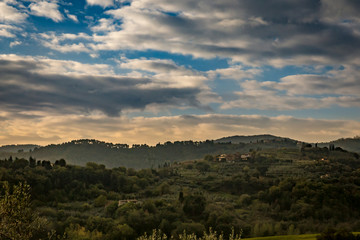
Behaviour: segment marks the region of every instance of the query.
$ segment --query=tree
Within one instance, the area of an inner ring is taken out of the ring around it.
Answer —
[[[181,191],[180,190],[178,199],[182,204],[184,200],[184,193]]]
[[[41,162],[41,166],[48,170],[52,169],[51,162],[46,160],[44,160]]]
[[[29,166],[32,168],[36,167],[36,159],[35,159],[30,156],[29,159]]]
[[[54,165],[57,166],[65,167],[66,165],[66,161],[63,159],[59,159],[61,160],[56,160]]]
[[[94,206],[97,207],[104,207],[107,201],[107,197],[105,195],[101,195],[97,197],[94,201]]]
[[[205,161],[209,161],[210,162],[214,161],[214,157],[211,155],[206,155],[204,158]]]
[[[47,234],[41,226],[42,224],[41,219],[35,214],[31,208],[30,193],[30,186],[25,183],[20,183],[14,186],[11,193],[10,188],[7,182],[5,182],[3,187],[4,193],[0,199],[0,239],[12,240],[16,240],[20,239],[22,240],[39,239],[41,235],[46,235]]]
[[[196,169],[202,173],[203,173],[207,172],[210,168],[210,165],[207,163],[203,161],[199,161],[201,162],[197,162],[196,165]]]
[[[113,230],[110,234],[110,239],[123,240],[130,239],[134,237],[135,233],[134,229],[130,227],[130,226],[125,223],[126,224],[121,224],[117,226]]]
[[[183,205],[183,210],[187,215],[192,216],[200,216],[203,212],[205,210],[206,204],[206,200],[204,196],[200,195],[190,195],[185,198],[184,207]]]
[[[68,239],[81,240],[99,240],[103,239],[103,234],[95,229],[94,231],[90,231],[84,227],[79,225],[80,224],[71,224],[67,229],[66,227],[66,231],[68,238]]]
[[[12,164],[12,168],[15,169],[22,169],[29,165],[29,162],[25,159],[16,159]]]
[[[356,236],[349,231],[348,231],[344,229],[337,230],[330,228],[316,237],[317,240],[359,240],[360,238],[360,236]]]
[[[179,224],[175,230],[174,229],[173,234],[178,236],[185,232],[188,233],[192,233],[198,236],[202,236],[206,230],[204,225],[200,223],[192,222],[190,223],[183,223]]]

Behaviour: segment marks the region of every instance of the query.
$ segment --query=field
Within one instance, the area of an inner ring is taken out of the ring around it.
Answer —
[[[244,238],[244,240],[316,240],[316,236],[319,234],[305,234],[301,235],[290,235],[278,236],[262,237],[248,238]]]
[[[316,240],[316,236],[319,234],[304,234],[300,235],[290,235],[278,236],[262,237],[248,238],[244,238],[244,240]],[[360,234],[360,232],[353,232],[353,234],[358,235]]]

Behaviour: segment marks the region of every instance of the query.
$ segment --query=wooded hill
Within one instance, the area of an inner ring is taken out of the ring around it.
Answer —
[[[137,170],[122,167],[109,169],[102,165],[88,162],[85,167],[70,165],[63,160],[58,160],[51,165],[49,161],[37,161],[33,159],[8,159],[0,160],[0,183],[7,181],[10,186],[26,181],[31,187],[32,207],[44,221],[42,225],[48,231],[54,230],[61,235],[65,232],[69,239],[78,240],[100,240],[135,239],[146,232],[151,233],[153,229],[160,229],[163,233],[177,237],[185,230],[200,236],[210,228],[227,236],[233,227],[236,233],[243,231],[243,237],[309,233],[320,233],[329,227],[346,228],[352,231],[360,231],[360,163],[359,154],[348,152],[340,148],[322,148],[305,145],[300,149],[273,148],[252,151],[248,159],[234,161],[231,155],[226,155],[225,160],[220,159],[213,155],[208,155],[202,160],[168,164],[159,168]],[[45,239],[41,232],[32,239]],[[3,192],[0,187],[0,199]]]
[[[241,136],[238,135],[236,136],[231,136],[218,139],[213,142],[218,143],[227,143],[231,142],[232,144],[245,143],[260,143],[277,142],[275,141],[282,142],[286,142],[284,141],[293,142],[297,142],[299,141],[288,138],[285,138],[277,136],[270,135],[268,134],[263,134],[265,135],[261,135]]]
[[[10,153],[27,152],[32,151],[34,149],[40,147],[39,145],[29,144],[21,144],[17,145],[13,144],[14,145],[4,145],[0,147],[0,153]]]
[[[332,144],[335,146],[340,147],[348,151],[350,151],[360,153],[360,137],[356,136],[358,137],[350,138],[342,138],[334,141],[323,143],[319,143],[318,146],[321,147],[330,146],[328,145]]]
[[[227,137],[215,140],[197,141],[180,141],[160,143],[155,146],[149,146],[145,144],[139,144],[130,146],[126,144],[117,144],[109,143],[92,139],[86,139],[76,140],[60,144],[54,144],[42,147],[34,145],[11,145],[0,147],[0,158],[6,158],[13,157],[29,159],[31,157],[41,160],[47,160],[54,161],[60,159],[65,159],[69,163],[83,166],[88,162],[95,162],[111,168],[122,166],[138,169],[147,168],[156,168],[165,164],[190,160],[200,159],[205,155],[215,155],[235,153],[244,154],[252,150],[289,148],[298,149],[303,145],[296,140],[270,135],[256,135],[252,136],[237,136]],[[331,144],[349,151],[360,152],[360,138],[349,138],[347,139],[341,139],[328,143],[319,143],[318,147],[327,147]]]
[[[208,140],[199,142],[193,141],[185,141],[167,142],[153,146],[149,146],[145,144],[137,145],[118,144],[108,143],[96,140],[85,139],[72,141],[66,143],[36,148],[30,152],[10,153],[0,153],[0,157],[5,158],[13,157],[14,158],[24,158],[28,159],[30,156],[39,160],[48,160],[53,161],[64,158],[69,164],[84,165],[88,162],[95,162],[99,164],[103,164],[108,167],[115,167],[124,166],[138,169],[145,168],[156,168],[165,164],[190,160],[200,159],[207,154],[216,155],[227,153],[247,153],[252,150],[267,148],[283,148],[281,147],[293,148],[297,147],[296,141],[283,138],[269,141],[264,139],[253,143],[239,143],[233,144],[229,143],[222,143]]]

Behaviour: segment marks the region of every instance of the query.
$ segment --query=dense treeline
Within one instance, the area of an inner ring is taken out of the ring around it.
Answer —
[[[359,156],[339,149],[332,151],[328,149],[307,147],[300,150],[284,149],[253,151],[247,161],[237,161],[219,162],[215,156],[205,156],[206,160],[169,164],[156,169],[147,169],[137,170],[122,167],[107,169],[104,165],[90,162],[84,167],[69,165],[63,158],[52,163],[33,159],[6,159],[0,161],[0,181],[15,185],[20,182],[27,182],[31,187],[32,203],[37,212],[48,220],[47,229],[54,230],[61,235],[65,233],[69,239],[133,239],[146,233],[151,233],[153,229],[159,229],[167,235],[177,236],[185,231],[202,236],[205,231],[210,228],[227,236],[234,227],[235,234],[243,230],[243,236],[259,236],[306,233],[318,233],[329,227],[345,227],[354,231],[360,229],[360,181]]]

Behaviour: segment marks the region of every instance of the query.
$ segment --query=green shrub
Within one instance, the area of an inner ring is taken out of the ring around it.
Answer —
[[[330,229],[327,230],[320,235],[315,238],[318,240],[360,240],[360,235],[356,236],[349,231],[342,229],[338,230],[330,228]]]

